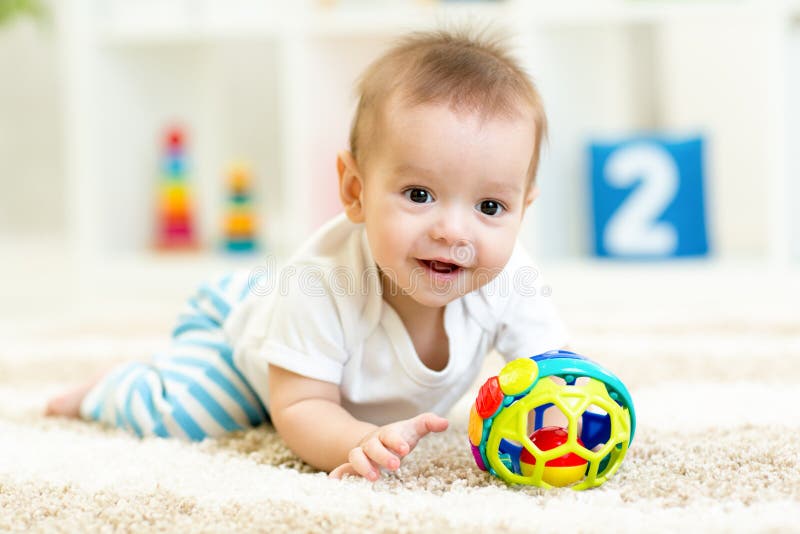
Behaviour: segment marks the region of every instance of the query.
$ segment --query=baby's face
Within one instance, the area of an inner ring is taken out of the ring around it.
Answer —
[[[381,129],[381,139],[372,142],[375,151],[364,170],[363,210],[368,239],[376,264],[392,283],[388,288],[398,294],[405,294],[425,306],[442,306],[488,282],[502,270],[511,255],[525,209],[536,193],[527,187],[535,133],[531,117],[481,119],[477,114],[465,112],[457,114],[444,104],[427,104],[411,107],[389,106]]]

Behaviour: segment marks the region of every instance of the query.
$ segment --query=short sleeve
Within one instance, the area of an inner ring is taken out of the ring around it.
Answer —
[[[502,312],[497,318],[494,348],[508,361],[522,357],[528,357],[564,347],[568,341],[567,330],[557,311],[552,298],[552,289],[543,281],[541,273],[527,252],[518,244],[502,274],[506,279],[508,290],[507,297],[502,304]]]
[[[319,266],[307,265],[291,267],[282,271],[279,282],[274,288],[275,294],[261,304],[267,309],[252,313],[249,322],[247,330],[261,333],[254,337],[259,341],[247,348],[245,358],[249,360],[247,367],[266,368],[266,364],[271,364],[310,378],[340,384],[348,352],[345,346],[345,338],[336,299],[325,282],[326,277]]]

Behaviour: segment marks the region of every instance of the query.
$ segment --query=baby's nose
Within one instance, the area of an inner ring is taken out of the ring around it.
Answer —
[[[443,241],[448,245],[452,245],[456,243],[467,239],[465,224],[458,215],[453,213],[454,210],[449,210],[440,216],[431,228],[431,236],[434,240]]]
[[[456,215],[447,217],[441,217],[437,224],[432,227],[431,232],[431,237],[437,241],[442,242],[448,246],[448,257],[452,259],[460,265],[465,266],[470,266],[475,262],[476,256],[476,248],[474,242],[470,239],[468,231],[467,224]]]

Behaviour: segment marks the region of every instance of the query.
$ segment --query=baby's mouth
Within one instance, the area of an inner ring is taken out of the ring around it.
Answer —
[[[462,268],[462,267],[456,264],[437,260],[429,260],[419,259],[418,261],[423,265],[437,273],[448,274],[455,272]]]

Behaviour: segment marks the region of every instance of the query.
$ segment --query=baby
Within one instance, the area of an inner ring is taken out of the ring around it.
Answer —
[[[120,365],[48,403],[46,413],[103,421],[138,434],[198,440],[271,421],[284,441],[300,458],[335,477],[354,475],[377,481],[382,469],[394,471],[425,435],[448,428],[444,416],[475,380],[487,353],[495,349],[508,361],[564,347],[567,334],[548,297],[541,292],[536,269],[517,239],[524,214],[538,194],[535,178],[546,121],[539,93],[519,66],[497,42],[461,33],[434,32],[409,35],[377,60],[364,73],[359,86],[360,98],[350,134],[350,150],[338,154],[339,193],[344,211],[317,231],[279,273],[262,269],[230,274],[201,287],[179,318],[168,353],[156,355],[149,364],[137,362]]]

